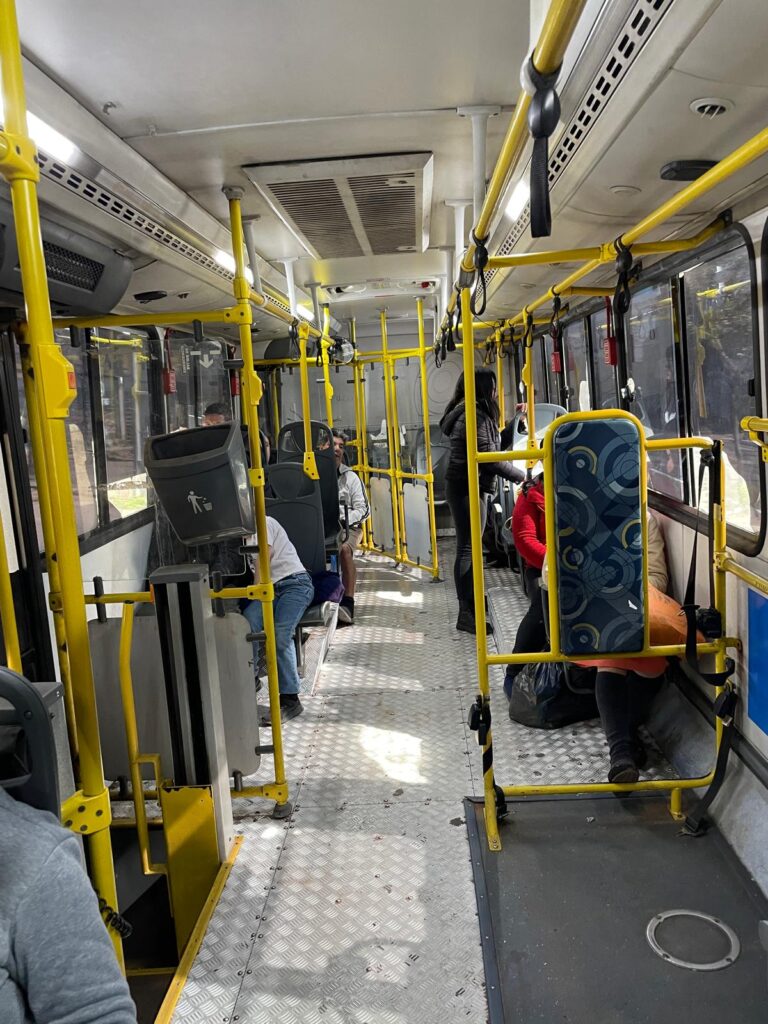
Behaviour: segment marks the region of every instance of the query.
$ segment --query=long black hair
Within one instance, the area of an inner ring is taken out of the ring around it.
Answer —
[[[495,426],[499,423],[500,411],[496,398],[497,384],[495,372],[487,368],[475,368],[476,407],[492,420]]]
[[[476,407],[487,416],[493,420],[494,424],[498,424],[500,412],[495,396],[497,383],[495,372],[487,368],[475,368]],[[454,393],[444,411],[443,418],[465,401],[464,373],[462,372],[457,380]]]

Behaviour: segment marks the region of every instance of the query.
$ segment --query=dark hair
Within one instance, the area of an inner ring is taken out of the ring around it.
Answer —
[[[347,438],[345,434],[339,430],[333,428],[332,435],[334,438],[338,438],[344,441],[346,446]]]
[[[443,416],[447,415],[455,409],[459,404],[463,403],[465,397],[464,380],[463,371],[457,379],[453,395],[444,410]]]
[[[487,368],[476,368],[475,375],[476,406],[490,418],[497,425],[500,415],[500,410],[494,394],[497,386],[495,373]]]
[[[215,415],[220,415],[228,418],[231,417],[231,410],[222,402],[217,401],[209,404],[204,411],[204,416]]]

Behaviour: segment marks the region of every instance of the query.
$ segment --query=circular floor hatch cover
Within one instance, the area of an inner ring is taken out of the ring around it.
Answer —
[[[648,943],[656,954],[670,964],[696,971],[714,971],[726,968],[735,962],[740,952],[740,942],[735,932],[721,920],[709,914],[691,910],[675,909],[662,912],[653,917],[647,926],[646,935]]]

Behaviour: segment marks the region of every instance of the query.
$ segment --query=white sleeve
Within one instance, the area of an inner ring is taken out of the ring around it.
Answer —
[[[351,504],[349,510],[349,523],[350,527],[358,527],[369,518],[370,512],[369,506],[364,486],[356,473],[350,471],[347,475],[348,479],[350,500]]]

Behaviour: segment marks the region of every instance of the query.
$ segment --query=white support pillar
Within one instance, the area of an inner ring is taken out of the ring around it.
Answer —
[[[294,267],[293,265],[296,261],[297,257],[291,257],[280,260],[284,266],[287,285],[288,296],[290,312],[294,316],[298,316],[296,290],[294,276]]]
[[[470,205],[470,201],[466,199],[458,199],[454,200],[446,200],[445,205],[454,210],[454,264],[452,278],[448,288],[452,288],[454,281],[458,277],[459,267],[467,241],[465,230],[465,209]]]
[[[501,106],[482,105],[457,108],[457,113],[461,116],[470,118],[472,127],[473,161],[473,223],[477,223],[485,197],[486,189],[486,158],[487,124],[489,117],[499,115],[501,111]]]
[[[253,288],[259,294],[263,294],[263,289],[258,266],[255,245],[254,224],[261,219],[259,215],[253,215],[243,219],[243,231],[246,250],[253,278]]]

